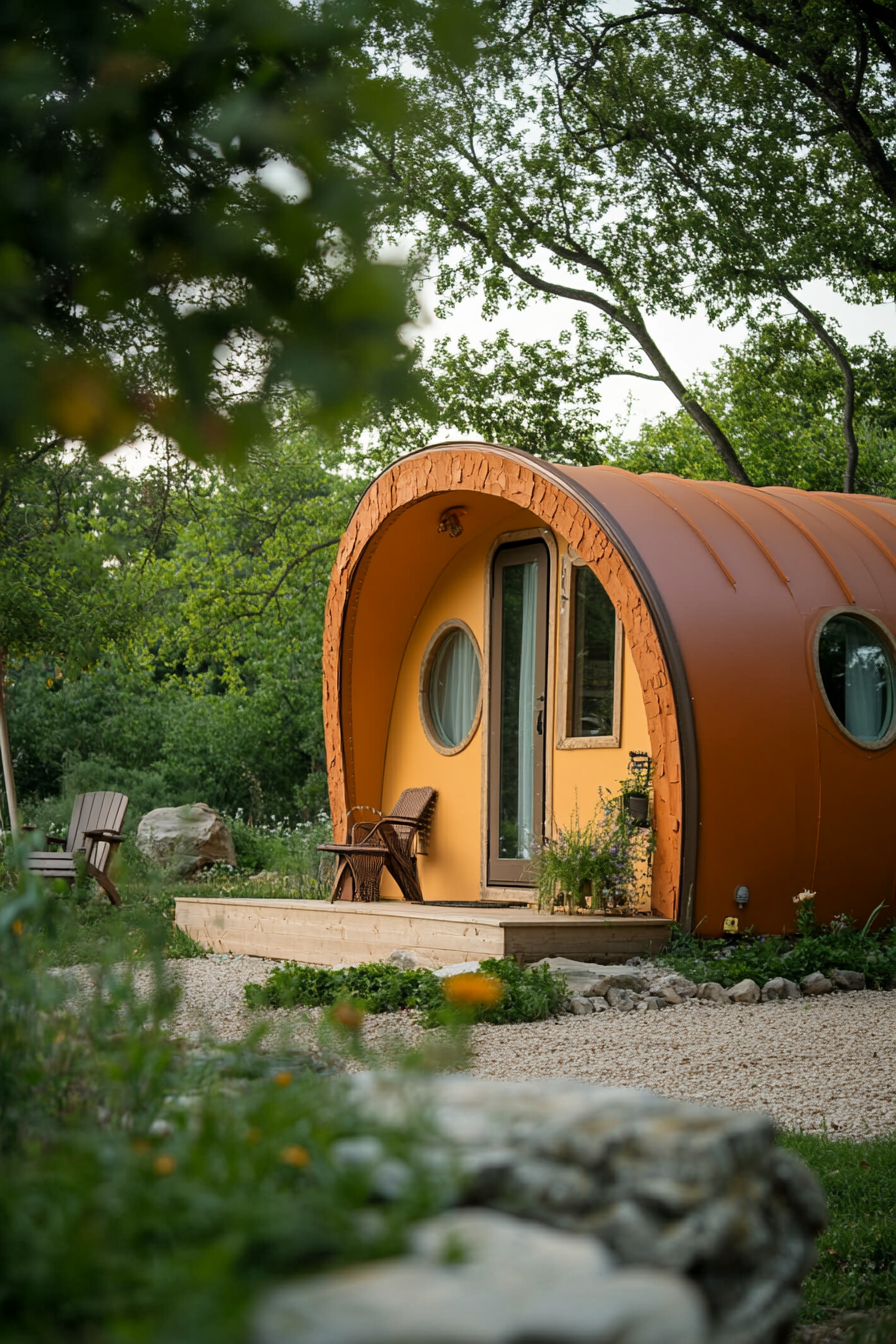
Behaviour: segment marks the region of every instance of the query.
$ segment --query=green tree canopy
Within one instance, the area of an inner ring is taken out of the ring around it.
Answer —
[[[194,459],[237,454],[266,435],[271,397],[298,389],[324,420],[373,394],[394,395],[402,383],[409,357],[397,331],[407,314],[401,268],[377,262],[370,249],[368,203],[335,162],[334,149],[351,128],[352,109],[385,134],[397,125],[404,106],[396,84],[374,72],[364,46],[376,9],[364,0],[138,0],[87,0],[74,6],[55,0],[13,0],[0,14],[0,126],[5,150],[0,182],[0,455],[30,451],[35,443],[77,440],[100,452],[127,440],[142,426],[176,442]],[[442,10],[437,4],[425,21],[436,22]]]
[[[357,172],[378,192],[382,228],[415,235],[420,263],[433,265],[443,309],[482,289],[487,316],[505,304],[523,306],[538,294],[589,310],[614,357],[606,363],[660,379],[706,437],[732,478],[749,481],[736,444],[674,367],[674,356],[660,348],[649,325],[658,308],[685,317],[703,312],[716,323],[796,311],[837,364],[841,380],[845,488],[851,489],[855,470],[856,374],[825,316],[809,307],[796,292],[809,279],[824,279],[850,298],[866,301],[892,292],[896,264],[892,207],[883,166],[894,140],[892,49],[878,8],[837,0],[772,6],[644,3],[621,15],[588,0],[547,0],[537,7],[514,3],[501,7],[474,70],[458,71],[421,28],[410,30],[401,49],[389,48],[412,115],[389,135],[368,127],[354,153]],[[732,14],[749,10],[788,54],[775,58],[744,29],[736,36]],[[864,142],[847,106],[850,97],[867,128]],[[821,71],[813,84],[806,61]]]

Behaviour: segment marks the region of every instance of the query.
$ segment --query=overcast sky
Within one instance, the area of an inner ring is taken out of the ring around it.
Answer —
[[[516,340],[556,339],[571,323],[572,315],[579,305],[560,298],[546,304],[537,300],[521,312],[511,308],[492,323],[481,319],[481,300],[467,299],[444,320],[433,315],[435,297],[433,289],[423,289],[424,322],[420,329],[428,348],[440,337],[448,336],[455,340],[463,334],[477,344],[507,327]],[[738,346],[747,335],[744,323],[720,331],[699,317],[683,320],[659,313],[648,320],[649,329],[677,374],[686,381],[698,371],[707,371],[721,355],[723,345]],[[618,421],[617,428],[627,435],[634,435],[644,420],[675,409],[675,399],[664,385],[637,378],[612,377],[604,381],[600,390],[600,401],[606,423]],[[882,331],[890,344],[896,346],[896,304],[861,306],[847,304],[821,281],[801,286],[797,296],[835,320],[849,343],[864,343],[874,331]],[[652,372],[645,358],[640,367]],[[627,403],[630,395],[633,401],[629,417]]]

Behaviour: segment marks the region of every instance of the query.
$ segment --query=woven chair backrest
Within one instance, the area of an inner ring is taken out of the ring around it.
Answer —
[[[404,790],[389,815],[396,817],[406,817],[410,820],[417,821],[424,820],[424,827],[419,831],[414,828],[402,827],[396,824],[395,830],[404,844],[408,844],[413,836],[417,834],[419,851],[425,852],[429,823],[437,795],[435,790],[428,785]]]

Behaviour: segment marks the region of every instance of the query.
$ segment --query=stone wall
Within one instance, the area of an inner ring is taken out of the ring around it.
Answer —
[[[628,1089],[603,1089],[568,1081],[509,1083],[468,1078],[362,1075],[351,1082],[352,1104],[380,1120],[400,1125],[425,1119],[432,1132],[432,1160],[460,1168],[466,1208],[419,1226],[406,1257],[275,1290],[256,1317],[255,1344],[411,1344],[506,1344],[553,1341],[576,1344],[775,1344],[786,1339],[799,1306],[801,1282],[814,1261],[814,1239],[826,1220],[820,1187],[801,1162],[775,1144],[772,1122],[763,1116],[695,1106]],[[401,1184],[392,1158],[382,1188]],[[368,1160],[378,1162],[374,1143]]]

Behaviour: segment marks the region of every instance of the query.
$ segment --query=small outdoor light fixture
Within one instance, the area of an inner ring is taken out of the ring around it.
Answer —
[[[738,906],[742,908],[748,904],[750,897],[749,887],[741,885],[735,888],[734,899]]]
[[[451,538],[455,539],[461,536],[464,530],[461,520],[466,511],[463,507],[446,509],[440,517],[437,529],[439,533],[447,533]]]

